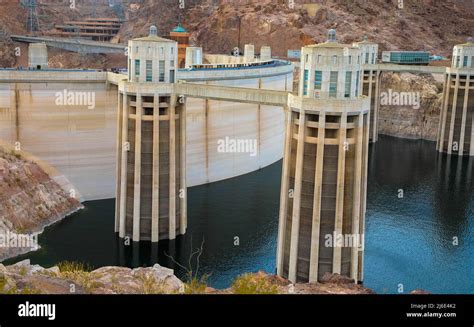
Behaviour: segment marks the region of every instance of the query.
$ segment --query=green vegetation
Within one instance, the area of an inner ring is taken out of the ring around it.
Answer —
[[[190,254],[187,266],[185,266],[179,263],[171,256],[165,253],[165,255],[171,259],[174,263],[185,271],[186,271],[187,281],[183,284],[185,285],[184,294],[204,294],[207,287],[207,280],[209,275],[205,274],[198,278],[199,274],[200,258],[203,253],[204,239],[203,239],[199,248],[193,249],[192,246],[192,238],[191,240],[191,254]],[[195,269],[193,269],[193,258],[195,261]]]
[[[231,288],[234,294],[278,294],[278,286],[270,282],[264,275],[252,274],[247,273],[240,276],[235,279],[233,283]]]
[[[80,262],[67,261],[63,261],[58,264],[60,271],[61,277],[68,279],[72,281],[79,286],[81,286],[87,292],[89,293],[100,285],[94,281],[90,275],[92,268],[90,265]]]
[[[58,264],[58,267],[61,273],[66,273],[71,272],[69,273],[80,272],[88,272],[92,271],[92,267],[89,265],[81,262],[67,261],[63,261]]]
[[[140,294],[164,294],[166,293],[162,283],[158,283],[153,275],[147,274],[141,274],[137,276],[139,277],[138,278],[142,283],[140,291]]]
[[[32,287],[25,287],[21,289],[18,289],[16,285],[11,287],[8,289],[6,289],[8,283],[4,275],[0,275],[0,294],[10,294],[8,295],[15,294],[24,294],[22,295],[31,294],[40,294],[40,291]]]
[[[24,277],[27,274],[28,270],[27,268],[23,266],[24,267],[20,267],[19,274]]]
[[[187,294],[204,294],[207,287],[207,281],[208,275],[204,275],[199,278],[195,277],[190,277],[186,283],[184,283],[185,288],[184,293]]]

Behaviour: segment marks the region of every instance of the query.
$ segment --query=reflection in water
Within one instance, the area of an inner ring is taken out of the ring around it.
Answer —
[[[379,293],[396,293],[399,285],[403,284],[405,292],[421,287],[434,293],[474,293],[474,206],[472,176],[472,159],[437,154],[433,142],[405,140],[381,136],[378,143],[370,147],[365,260],[365,284]],[[152,246],[150,242],[126,246],[114,233],[114,200],[88,202],[84,210],[47,229],[40,238],[41,250],[6,262],[10,263],[26,258],[44,266],[50,266],[64,260],[85,261],[93,266],[118,265],[133,267],[149,266],[157,262],[164,266],[175,268],[179,276],[185,272],[174,265],[168,254],[187,267],[191,248],[198,248],[204,238],[204,252],[200,259],[199,273],[211,274],[209,285],[219,288],[227,287],[238,274],[263,270],[274,273],[275,268],[281,162],[252,174],[212,184],[190,188],[188,194],[188,233],[170,242],[166,241]],[[458,238],[459,244],[453,245],[454,236]],[[399,190],[403,190],[403,198],[398,198]],[[197,264],[194,260],[191,264],[194,270]]]
[[[367,217],[365,283],[381,293],[395,293],[400,283],[405,291],[421,288],[440,293],[474,293],[473,269],[474,237],[473,211],[472,158],[462,158],[437,153],[433,142],[414,140],[405,140],[382,136],[379,143],[373,145],[369,160],[368,204]]]
[[[158,262],[164,266],[174,268],[179,276],[183,277],[186,272],[174,265],[169,255],[187,268],[191,250],[199,247],[204,239],[203,253],[200,258],[199,273],[209,274],[209,284],[215,287],[222,288],[229,286],[234,278],[241,273],[262,270],[273,273],[275,269],[281,163],[277,163],[262,170],[240,177],[202,186],[190,188],[188,192],[188,229],[186,235],[180,236],[175,241],[163,241],[156,245],[146,242],[124,246],[124,242],[114,234],[114,200],[95,201],[86,203],[86,209],[47,229],[40,237],[41,251],[8,261],[11,262],[28,257],[34,262],[46,266],[50,266],[64,260],[84,261],[95,267],[110,265],[118,265],[131,267],[148,266]],[[191,265],[193,270],[197,269],[195,259]]]

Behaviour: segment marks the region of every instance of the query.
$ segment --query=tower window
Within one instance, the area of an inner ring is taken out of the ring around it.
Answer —
[[[460,56],[456,56],[456,66],[454,67],[459,68],[460,62]]]
[[[365,63],[368,64],[369,62],[369,52],[367,52],[365,58]]]
[[[307,95],[308,91],[308,86],[309,72],[308,70],[304,70],[304,74],[303,91],[303,95]]]
[[[135,76],[139,76],[140,74],[140,60],[136,59],[135,62]]]
[[[375,64],[375,53],[372,53],[372,57],[371,62],[373,64]]]
[[[467,67],[468,65],[468,56],[464,56],[463,61],[463,67]]]
[[[355,96],[358,97],[359,95],[359,85],[360,73],[358,70],[356,73],[355,90]]]
[[[164,60],[160,60],[159,63],[159,82],[164,82],[165,80],[165,62]]]
[[[314,89],[317,90],[321,90],[322,86],[322,71],[315,71],[315,76]]]
[[[474,56],[471,56],[471,68],[474,68]]]
[[[332,60],[333,64],[337,64],[337,57],[335,54],[332,58]]]
[[[152,82],[152,62],[151,60],[147,60],[146,63],[146,82]]]
[[[345,88],[345,92],[344,96],[347,98],[349,98],[351,94],[352,76],[352,72],[348,71],[350,72],[346,72]]]
[[[175,83],[175,70],[173,69],[174,70],[170,70],[170,83]]]
[[[334,99],[337,95],[337,88],[338,76],[338,72],[331,72],[330,74],[329,93],[329,97],[334,97]]]

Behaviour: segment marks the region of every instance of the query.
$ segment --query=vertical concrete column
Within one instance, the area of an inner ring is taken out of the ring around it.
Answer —
[[[339,135],[339,140],[338,161],[336,202],[335,229],[335,233],[336,237],[342,234],[343,221],[344,199],[345,166],[346,144],[347,122],[347,112],[345,112],[341,115],[340,126],[338,131]],[[341,256],[342,248],[336,245],[333,249],[333,273],[341,274]]]
[[[380,99],[381,79],[381,71],[376,71],[375,74],[376,78],[375,79],[375,89],[374,102],[374,106],[373,115],[374,113],[373,122],[374,126],[373,127],[373,137],[372,142],[374,143],[378,141],[378,116],[380,108],[380,104],[379,103]]]
[[[176,123],[175,119],[176,101],[176,97],[173,93],[171,96],[168,116],[169,114],[169,239],[172,240],[176,238]]]
[[[310,283],[317,282],[318,278],[319,249],[321,214],[321,204],[322,190],[323,170],[324,156],[326,115],[322,110],[319,115],[316,157],[316,159],[314,189],[313,210],[312,223],[310,257],[309,280]]]
[[[462,119],[461,125],[459,151],[458,155],[461,156],[464,154],[464,146],[466,127],[468,99],[469,95],[469,90],[470,76],[468,75],[466,76],[465,89],[464,100],[463,104]],[[472,144],[472,139],[471,142]]]
[[[288,279],[293,282],[296,282],[297,266],[300,220],[301,199],[302,185],[303,165],[304,157],[305,129],[305,113],[304,109],[300,109],[297,147],[296,160],[296,167],[295,180],[293,204],[291,235],[290,247],[289,266],[289,275]]]
[[[159,153],[160,149],[159,143],[160,119],[159,104],[160,98],[158,93],[154,93],[153,110],[153,156],[152,163],[153,167],[152,178],[152,206],[151,239],[152,242],[158,242],[159,240],[159,182],[159,173],[160,175],[159,162],[160,157]]]
[[[446,123],[448,106],[450,90],[451,90],[451,74],[448,74],[445,89],[444,97],[443,101],[442,114],[441,124],[439,132],[440,136],[439,137],[439,143],[438,148],[440,152],[444,152],[444,144],[446,129]]]
[[[182,194],[180,197],[180,233],[181,235],[185,234],[187,227],[187,195],[186,172],[186,145],[187,141],[186,136],[186,107],[184,102],[179,105],[180,132],[180,186]]]
[[[369,142],[369,126],[364,125],[363,147],[362,148],[363,152],[362,157],[362,178],[361,193],[362,191],[361,200],[359,222],[359,231],[361,235],[361,247],[364,248],[365,246],[365,217],[366,213],[367,193],[368,162]],[[358,274],[358,281],[362,282],[364,277],[364,273],[363,269],[364,265],[364,252],[359,250],[358,257],[359,255]],[[367,115],[367,118],[364,117],[368,122],[369,118]]]
[[[116,184],[117,186],[121,185],[121,178],[122,174],[121,169],[122,147],[122,119],[126,119],[128,118],[123,116],[123,96],[119,91],[117,95],[118,99],[118,108],[116,124],[117,128],[116,139]],[[121,187],[116,187],[115,215],[115,226],[114,231],[118,234],[120,227],[120,199]]]
[[[440,110],[440,117],[438,125],[437,139],[436,142],[436,150],[439,151],[440,149],[440,137],[441,133],[442,125],[443,118],[445,114],[443,105],[446,93],[447,85],[447,81],[446,74],[444,74],[444,78],[443,87],[442,106]]]
[[[210,180],[209,178],[210,174],[209,173],[209,160],[210,162],[209,155],[209,144],[210,140],[209,133],[207,132],[205,134],[205,159],[206,161],[205,166],[206,172],[205,170],[206,181],[208,184]],[[204,100],[205,104],[204,106],[205,108],[205,131],[208,131],[210,126],[209,122],[210,110],[210,101],[212,100],[206,99]],[[207,86],[210,83],[206,82]]]
[[[363,113],[360,113],[357,120],[356,140],[355,149],[355,160],[354,183],[353,199],[352,218],[352,235],[359,237],[358,241],[361,241],[361,234],[359,229],[360,225],[361,189],[363,181],[362,180],[362,175],[364,144],[364,126],[363,121],[364,117]],[[353,246],[351,249],[351,262],[350,277],[356,281],[358,280],[358,267],[359,259],[357,246]]]
[[[286,222],[287,218],[286,213],[288,209],[289,183],[289,175],[291,155],[291,143],[293,132],[293,114],[291,108],[285,106],[286,119],[285,138],[283,162],[281,184],[279,219],[278,241],[277,260],[277,274],[282,276],[283,272],[284,242],[286,229]]]
[[[374,141],[374,134],[373,129],[374,131],[374,125],[373,120],[374,122],[375,115],[374,110],[375,112],[376,108],[372,106],[372,98],[373,94],[372,89],[372,82],[373,78],[372,75],[373,71],[369,69],[368,82],[368,95],[367,95],[370,100],[369,127],[371,131],[371,139],[373,143]],[[364,82],[361,83],[362,87],[363,87]],[[365,75],[364,72],[363,75]]]
[[[11,83],[10,104],[10,110],[11,126],[14,126],[11,130],[11,144],[15,144],[15,142],[19,142],[19,128],[18,95],[18,86],[16,83],[12,84]]]
[[[449,139],[447,153],[450,154],[452,153],[452,148],[454,131],[454,127],[456,114],[457,100],[459,88],[460,76],[461,75],[457,74],[456,77],[455,87],[453,100],[451,113],[451,117],[449,135]]]
[[[129,108],[128,95],[124,90],[121,112],[122,110],[122,117],[123,115],[121,129],[122,129],[121,146],[120,150],[122,153],[120,165],[121,176],[120,183],[120,213],[119,220],[120,218],[119,229],[119,236],[124,239],[125,235],[126,218],[127,186],[127,173],[129,144],[128,137]]]
[[[261,157],[262,159],[261,152],[261,142],[262,136],[261,138],[262,120],[262,112],[261,114],[262,109],[260,104],[258,104],[257,107],[257,119],[256,123],[257,135],[257,159],[259,162],[259,168],[263,168],[261,166]],[[260,91],[263,87],[263,83],[262,78],[259,78],[258,83],[258,88]]]
[[[133,235],[132,237],[134,242],[140,241],[140,210],[141,196],[140,198],[141,190],[141,148],[142,126],[142,98],[141,94],[137,93],[136,98],[136,110],[135,121],[136,125],[135,136],[135,154],[134,177],[134,197],[133,220]]]
[[[471,120],[471,131],[470,148],[469,155],[472,156],[474,156],[474,116]]]

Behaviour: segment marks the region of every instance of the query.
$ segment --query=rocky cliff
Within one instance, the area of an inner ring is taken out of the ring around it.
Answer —
[[[451,54],[453,45],[464,42],[474,29],[474,6],[472,0],[403,0],[403,8],[398,8],[398,0],[293,0],[185,0],[183,9],[177,0],[128,0],[124,6],[125,21],[116,40],[125,43],[131,38],[147,34],[150,25],[155,24],[159,30],[159,34],[166,37],[180,20],[191,33],[191,38],[193,43],[211,53],[230,53],[235,46],[243,47],[244,43],[254,43],[257,50],[263,45],[271,45],[274,55],[285,56],[288,49],[298,49],[303,45],[325,41],[327,28],[337,28],[339,41],[348,43],[362,39],[365,34],[372,40],[379,43],[381,51],[388,49],[417,50],[427,50],[433,53],[447,56]],[[94,9],[98,17],[114,17],[115,13],[108,5],[107,0],[86,0],[78,2],[76,8],[70,8],[70,0],[41,0],[38,5],[39,31],[34,34],[46,33],[55,25],[69,20],[79,20],[91,16]],[[0,1],[0,25],[4,27],[7,37],[4,41],[0,36],[0,45],[7,43],[9,34],[26,34],[27,9],[20,5],[20,0]],[[54,63],[55,67],[78,67],[77,61],[51,53],[58,63]],[[107,56],[100,56],[102,68],[112,67],[126,63]],[[84,59],[79,67],[88,68],[88,62]]]
[[[77,200],[70,197],[36,162],[24,160],[17,152],[6,150],[0,146],[0,261],[35,249],[37,242],[37,235],[47,226],[82,208],[82,204]]]
[[[442,103],[442,83],[437,82],[431,75],[417,75],[406,73],[384,73],[382,77],[379,116],[379,134],[394,136],[403,138],[420,139],[435,141],[437,136],[440,114]]]
[[[309,0],[281,1],[267,0],[242,1],[230,0],[222,1],[204,0],[192,7],[188,7],[185,17],[185,26],[189,28],[195,43],[204,47],[208,52],[227,53],[238,44],[240,31],[240,44],[254,43],[258,50],[263,44],[271,46],[275,55],[285,56],[287,49],[298,49],[305,44],[325,41],[327,28],[337,28],[338,40],[347,43],[362,39],[365,34],[372,40],[380,44],[380,49],[427,50],[437,54],[450,55],[454,44],[464,42],[474,29],[474,14],[472,1],[452,0],[441,1],[429,0],[403,0],[403,8],[399,8],[397,0]]]

